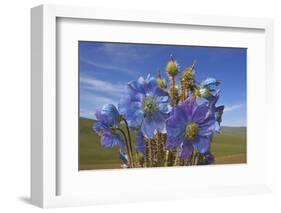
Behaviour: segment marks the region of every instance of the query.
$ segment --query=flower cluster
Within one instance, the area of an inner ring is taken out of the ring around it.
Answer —
[[[214,156],[211,152],[211,145],[214,133],[221,133],[221,125],[224,106],[216,106],[221,93],[216,87],[222,82],[213,78],[208,78],[199,84],[195,78],[195,60],[191,66],[186,68],[181,72],[178,64],[172,56],[166,66],[166,71],[169,78],[169,87],[165,78],[163,79],[159,70],[157,79],[149,75],[145,78],[141,77],[134,81],[129,82],[126,86],[124,93],[119,103],[117,108],[111,104],[104,105],[101,110],[96,112],[96,121],[92,128],[100,137],[102,146],[109,148],[115,146],[119,146],[119,155],[124,167],[132,168],[137,167],[173,166],[196,165],[212,164],[215,160]],[[181,73],[181,77],[178,82],[176,78]]]

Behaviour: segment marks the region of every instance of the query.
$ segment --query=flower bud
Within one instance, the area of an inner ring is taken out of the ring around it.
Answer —
[[[195,79],[195,74],[194,67],[196,62],[194,61],[192,65],[184,70],[183,74],[182,79],[188,82],[193,82]]]
[[[183,73],[183,76],[182,77],[184,80],[190,82],[188,81],[193,81],[195,76],[194,73],[193,69],[187,68],[186,68]]]
[[[169,76],[174,77],[179,73],[179,67],[177,63],[173,58],[171,55],[170,60],[166,66],[166,70]]]
[[[105,104],[102,108],[100,112],[101,114],[106,115],[109,122],[114,126],[118,124],[120,120],[120,115],[116,107],[112,104]]]
[[[166,89],[167,88],[167,84],[165,80],[165,79],[162,78],[160,72],[160,70],[158,70],[158,73],[157,82],[160,88],[161,86],[162,89]]]

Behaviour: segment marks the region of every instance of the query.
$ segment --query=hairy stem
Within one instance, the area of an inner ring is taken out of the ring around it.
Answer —
[[[166,150],[165,154],[164,165],[166,168],[168,165],[169,156],[170,154],[169,153],[171,152],[167,150]]]
[[[175,92],[176,80],[175,76],[172,76],[171,79],[171,92],[172,106],[175,106],[176,104],[176,99],[175,101],[176,96],[175,98]]]
[[[164,157],[163,154],[164,149],[162,136],[161,133],[157,132],[157,164],[158,166],[162,166],[163,164],[164,159],[162,158]]]
[[[148,139],[143,140],[145,141],[145,163],[146,167],[151,167],[152,160],[152,156],[151,143],[149,142],[152,142]]]

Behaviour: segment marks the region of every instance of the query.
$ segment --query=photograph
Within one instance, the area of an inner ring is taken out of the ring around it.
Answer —
[[[187,45],[107,42],[97,41],[78,41],[78,97],[79,102],[78,133],[79,170],[122,169],[158,167],[173,167],[228,164],[247,164],[247,48],[202,46]]]

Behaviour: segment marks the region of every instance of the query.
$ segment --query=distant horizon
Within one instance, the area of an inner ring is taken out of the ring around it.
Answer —
[[[247,48],[214,47],[177,45],[139,44],[101,42],[79,41],[79,67],[80,89],[80,116],[93,119],[96,118],[94,114],[96,110],[101,109],[104,104],[113,104],[117,106],[118,101],[123,93],[126,83],[133,80],[137,80],[141,76],[145,77],[149,74],[157,78],[157,70],[160,69],[163,78],[168,79],[165,68],[171,53],[179,64],[181,72],[185,68],[191,65],[193,59],[197,62],[195,66],[197,81],[200,82],[209,77],[213,77],[223,82],[218,87],[221,91],[221,96],[217,105],[225,105],[222,124],[223,126],[238,127],[247,127],[247,105],[246,80]]]
[[[236,128],[247,128],[247,126],[227,126],[223,125],[221,126],[222,128],[226,127],[227,129],[227,127]],[[79,116],[79,118],[81,118],[91,120],[96,121],[96,119],[87,117]]]

